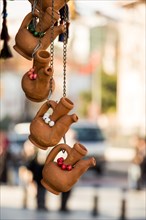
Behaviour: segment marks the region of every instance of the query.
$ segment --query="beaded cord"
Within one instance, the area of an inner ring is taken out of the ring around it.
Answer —
[[[34,25],[32,20],[28,26],[28,29],[30,33],[32,33],[34,37],[38,37],[41,38],[45,35],[45,32],[38,32],[36,31]]]

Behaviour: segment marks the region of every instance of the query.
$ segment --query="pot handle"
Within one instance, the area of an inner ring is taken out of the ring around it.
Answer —
[[[71,148],[69,145],[65,144],[59,144],[57,145],[51,150],[46,159],[46,160],[45,164],[49,164],[47,163],[54,161],[55,158],[60,151],[64,150],[68,153],[66,154],[70,154]]]
[[[39,110],[36,115],[35,118],[42,117],[43,117],[43,115],[47,112],[49,108],[52,108],[54,112],[54,110],[57,104],[55,101],[51,100],[48,101],[46,101]]]

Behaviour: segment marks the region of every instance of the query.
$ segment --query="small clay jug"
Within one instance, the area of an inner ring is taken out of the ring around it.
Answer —
[[[38,16],[38,11],[37,13],[35,10],[34,15],[31,13],[27,14],[22,23],[15,37],[15,44],[13,47],[20,55],[29,60],[32,60],[33,54],[35,49],[38,45],[39,41],[39,37],[34,36],[34,34],[29,31],[28,28],[29,25],[32,20],[33,16]],[[51,37],[52,31],[50,27],[49,29],[47,29],[45,33],[41,38],[41,44],[39,49],[43,49],[46,50],[49,46],[51,43]],[[54,41],[56,37],[62,33],[65,32],[65,28],[64,24],[62,24],[58,26],[54,26],[53,39]]]
[[[43,179],[41,180],[41,184],[49,191],[54,194],[58,195],[62,192],[66,192],[70,190],[75,183],[79,180],[80,176],[84,174],[88,169],[88,168],[96,165],[96,161],[94,157],[88,158],[90,159],[85,160],[81,159],[87,154],[87,150],[82,144],[78,143],[75,143],[73,147],[74,148],[72,148],[66,144],[60,144],[54,147],[48,155],[42,172]],[[67,158],[62,163],[61,160],[63,158],[58,158],[56,163],[54,160],[59,152],[63,150],[67,151]]]
[[[47,9],[45,8],[52,7],[52,0],[43,0],[41,6],[39,2],[37,3],[36,7],[40,12],[42,8],[43,12],[44,11]],[[64,1],[66,0],[55,0],[54,3],[54,9],[58,11],[68,2],[70,1],[68,0]],[[34,0],[30,0],[28,1],[32,4],[34,4]]]
[[[54,79],[52,78],[53,74],[53,72],[52,68],[48,66],[50,61],[50,54],[48,51],[42,50],[38,50],[35,55],[33,63],[33,68],[32,68],[26,73],[24,75],[21,82],[22,88],[27,98],[32,101],[36,102],[40,102],[46,100],[48,97],[49,93],[54,91],[55,85]]]
[[[76,114],[68,115],[68,112],[73,108],[74,104],[68,98],[64,97],[62,97],[58,103],[52,100],[48,100],[48,101],[44,103],[32,121],[30,125],[30,134],[29,138],[32,143],[36,146],[40,148],[45,150],[49,147],[50,147],[54,146],[60,142],[61,138],[63,138],[65,134],[68,130],[72,123],[77,122],[78,118]],[[48,114],[48,110],[50,110],[51,108],[54,112],[50,115]]]

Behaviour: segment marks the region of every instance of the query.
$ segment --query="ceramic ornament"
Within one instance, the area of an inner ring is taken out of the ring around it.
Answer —
[[[55,146],[64,136],[68,130],[72,123],[77,122],[79,117],[75,114],[69,115],[67,114],[72,110],[74,105],[71,100],[65,97],[62,97],[58,103],[52,100],[49,100],[45,102],[38,112],[35,117],[32,121],[30,125],[30,134],[29,138],[32,143],[36,146],[40,148],[45,150],[49,147]],[[50,115],[47,113],[50,108],[53,109],[53,113]]]
[[[65,27],[64,24],[62,24],[58,26],[54,26],[53,35],[53,39],[51,39],[52,31],[52,29],[50,28],[52,20],[50,8],[48,8],[44,14],[44,15],[37,25],[33,25],[33,22],[32,22],[34,18],[39,18],[40,14],[36,9],[33,14],[32,12],[31,12],[26,15],[15,37],[15,43],[14,48],[20,55],[29,60],[32,60],[33,55],[35,50],[38,45],[39,39],[41,42],[39,45],[39,49],[46,50],[49,46],[50,45],[52,40],[54,40],[57,36],[65,31]],[[54,23],[56,22],[59,17],[58,12],[54,13]]]
[[[51,67],[49,67],[50,58],[50,54],[48,51],[42,50],[38,50],[35,55],[34,58],[33,63],[33,67],[27,72],[26,72],[22,78],[22,83],[21,81],[23,91],[25,92],[26,97],[30,100],[35,102],[39,102],[43,101],[47,99],[50,92],[52,93],[54,91],[55,87],[55,83],[53,78],[53,71]]]
[[[92,157],[86,160],[82,159],[87,153],[87,149],[81,144],[79,143],[75,143],[73,147],[74,148],[72,148],[66,144],[60,144],[54,147],[51,151],[47,157],[43,170],[42,175],[43,175],[43,179],[41,180],[41,184],[49,191],[54,194],[58,195],[62,192],[66,192],[70,190],[72,187],[79,179],[88,169],[88,168],[96,165],[96,161],[95,161],[94,157]],[[54,160],[58,153],[64,149],[67,153],[67,157],[64,161],[64,158],[58,158],[56,163]]]

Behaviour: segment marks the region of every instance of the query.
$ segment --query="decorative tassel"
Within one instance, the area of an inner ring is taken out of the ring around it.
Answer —
[[[4,42],[3,47],[1,51],[0,56],[1,59],[5,59],[13,57],[10,49],[7,43],[7,40],[4,40]]]
[[[9,34],[8,33],[7,25],[6,24],[6,20],[4,17],[3,21],[1,35],[1,40],[5,40],[6,38],[7,42],[10,38]]]
[[[61,33],[59,36],[59,39],[57,39],[61,42],[63,42],[65,37],[65,34],[67,35],[67,40],[69,36],[69,8],[67,4],[64,4],[66,5],[59,10],[60,14],[60,17],[61,21],[60,19],[60,24],[64,24],[62,23],[66,22],[66,33]]]
[[[4,40],[3,47],[0,53],[0,58],[7,59],[7,58],[11,58],[12,56],[11,50],[10,49],[8,45],[8,40],[9,42],[10,37],[8,33],[7,22],[6,18],[7,16],[7,0],[3,0],[3,13],[2,11],[3,17],[3,21],[1,35],[1,40]]]

